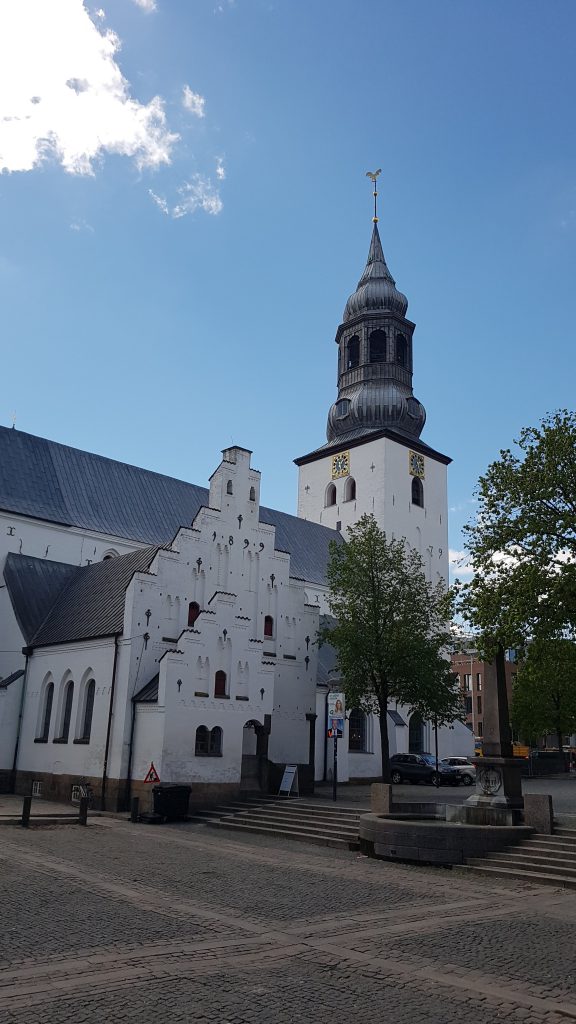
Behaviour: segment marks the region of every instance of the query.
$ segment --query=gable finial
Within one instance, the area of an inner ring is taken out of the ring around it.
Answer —
[[[374,199],[374,210],[373,223],[378,223],[377,208],[377,199],[378,193],[376,184],[377,178],[381,172],[381,168],[373,172],[366,172],[366,176],[372,180],[374,187],[373,195]]]

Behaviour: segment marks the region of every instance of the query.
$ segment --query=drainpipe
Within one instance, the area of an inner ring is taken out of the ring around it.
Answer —
[[[134,737],[136,705],[133,698],[131,701],[131,723],[129,747],[129,753],[126,784],[125,789],[125,808],[129,810],[130,808],[131,794],[132,770],[133,744]]]
[[[16,774],[23,714],[28,675],[29,658],[33,652],[33,647],[25,647],[21,649],[26,658],[24,676],[22,682],[22,690],[20,702],[18,721],[11,776],[12,775],[10,788],[13,793],[15,789]]]
[[[118,652],[118,638],[120,634],[114,634],[114,656],[110,697],[107,728],[101,789],[101,809],[106,810],[106,795],[108,764],[108,760],[110,744],[115,688]]]

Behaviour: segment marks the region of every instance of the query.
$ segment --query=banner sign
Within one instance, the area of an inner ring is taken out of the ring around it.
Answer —
[[[294,789],[295,794],[299,796],[298,779],[298,770],[297,765],[286,765],[285,769],[279,790],[279,795],[285,795],[289,796]]]
[[[328,737],[340,739],[344,736],[345,722],[345,696],[343,692],[330,692],[328,695]]]

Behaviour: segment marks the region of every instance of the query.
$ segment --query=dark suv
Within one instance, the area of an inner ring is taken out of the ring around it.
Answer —
[[[422,754],[397,754],[390,757],[391,782],[397,784],[405,781],[411,783],[426,782],[436,785],[437,783],[458,786],[460,781],[459,770],[439,761],[437,776],[435,756],[424,753]]]

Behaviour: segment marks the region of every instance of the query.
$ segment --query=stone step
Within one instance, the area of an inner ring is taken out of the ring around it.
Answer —
[[[361,813],[357,811],[342,812],[330,808],[326,811],[309,805],[302,805],[297,801],[285,802],[257,802],[249,803],[242,801],[233,801],[227,804],[222,804],[212,808],[200,808],[192,812],[195,817],[213,816],[215,814],[223,814],[246,813],[254,811],[262,811],[280,816],[288,814],[297,814],[303,818],[312,818],[319,821],[324,820],[328,822],[335,820],[347,823],[356,824],[359,820]]]
[[[459,866],[459,870],[468,870],[498,877],[514,878],[520,881],[531,882],[535,884],[551,885],[566,888],[576,888],[576,878],[548,873],[501,866],[498,862],[493,862],[489,859],[483,860],[479,859],[474,861],[468,861],[466,865]]]
[[[303,831],[291,831],[276,827],[267,827],[260,825],[240,823],[233,819],[226,819],[216,822],[207,822],[208,827],[222,828],[230,831],[269,836],[275,838],[281,838],[334,848],[350,850],[355,850],[359,848],[359,842],[344,838],[344,839]]]
[[[261,824],[267,827],[280,829],[284,831],[304,831],[323,835],[354,839],[358,839],[358,828],[348,827],[337,824],[320,823],[308,820],[285,818],[284,816],[280,819],[263,814],[233,815],[229,818],[221,818],[222,821],[230,821],[249,824]]]
[[[553,850],[546,847],[540,847],[536,844],[527,843],[516,846],[509,846],[501,853],[514,855],[519,854],[525,855],[538,860],[554,862],[561,861],[568,863],[576,864],[576,851],[557,850]]]
[[[522,856],[520,853],[516,855],[503,853],[492,853],[485,861],[479,858],[469,859],[468,863],[478,865],[482,863],[496,864],[501,866],[551,874],[559,874],[576,879],[576,862],[556,861],[546,860],[542,858],[533,858],[528,855]]]
[[[250,812],[258,813],[262,812],[280,817],[297,815],[303,819],[331,822],[335,821],[353,824],[357,824],[360,818],[359,814],[350,813],[346,814],[342,814],[335,812],[329,814],[323,813],[319,813],[314,809],[302,808],[297,805],[284,806],[272,805],[262,805],[259,807],[250,808]]]
[[[534,835],[525,840],[525,844],[531,847],[535,847],[552,852],[556,851],[560,852],[564,851],[569,855],[576,854],[576,844],[565,840],[561,838],[557,840],[554,836]]]
[[[561,836],[574,839],[576,842],[576,830],[568,827],[560,826],[554,826],[554,835]]]

